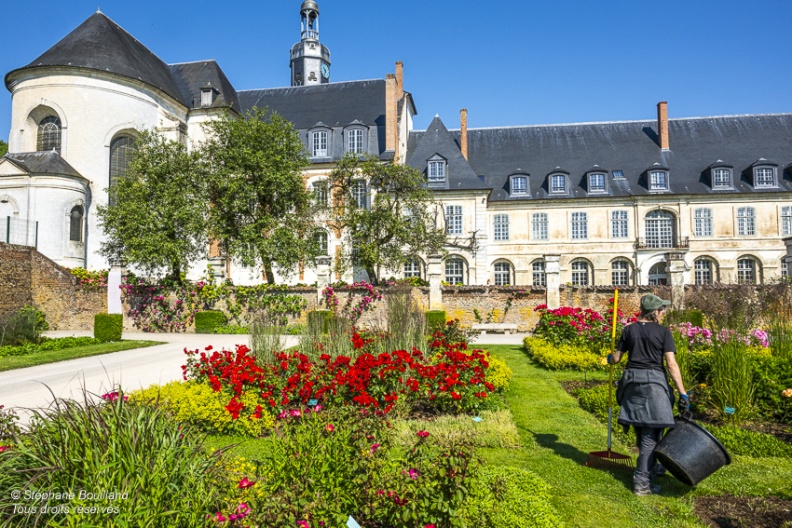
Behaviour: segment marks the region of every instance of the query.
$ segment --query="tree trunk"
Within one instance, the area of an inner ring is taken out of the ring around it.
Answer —
[[[271,262],[267,260],[263,260],[263,268],[265,277],[268,284],[275,284],[275,278]]]
[[[171,275],[170,273],[171,278],[175,283],[180,284],[182,283],[181,274],[181,267],[179,261],[172,261],[171,264]]]
[[[377,285],[379,280],[378,274],[373,266],[366,266],[365,268],[369,278],[369,282],[372,284]]]

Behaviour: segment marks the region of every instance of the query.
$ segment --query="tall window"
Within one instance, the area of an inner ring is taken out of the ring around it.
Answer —
[[[551,193],[566,193],[566,176],[563,174],[555,174],[551,176]]]
[[[511,285],[511,268],[510,264],[503,262],[499,262],[494,265],[494,284],[498,286]]]
[[[358,154],[363,153],[364,145],[364,131],[361,129],[351,129],[346,131],[347,141],[347,147],[346,149],[348,153],[353,153]]]
[[[352,199],[356,206],[364,209],[368,209],[368,199],[367,186],[365,180],[355,180],[352,184],[350,191],[351,191]]]
[[[604,192],[606,191],[605,182],[605,174],[601,173],[590,173],[589,176],[589,185],[588,191],[591,193]]]
[[[447,234],[458,235],[462,235],[462,206],[456,205],[448,205],[446,208],[446,230]]]
[[[700,285],[712,284],[715,280],[715,269],[714,262],[707,258],[699,258],[694,261],[694,278],[695,284]]]
[[[450,284],[454,285],[459,284],[464,284],[464,261],[460,258],[454,257],[446,260],[445,267],[445,281]]]
[[[317,244],[319,249],[319,255],[328,255],[329,246],[328,241],[328,233],[321,231],[315,234]]]
[[[649,177],[650,175],[650,190],[668,190],[668,176],[666,171],[651,171]]]
[[[761,167],[755,169],[755,174],[754,179],[755,187],[773,187],[775,184],[775,170],[770,167]]]
[[[757,264],[755,260],[751,258],[742,258],[737,260],[737,275],[738,283],[743,284],[756,284],[758,275],[757,270]]]
[[[84,212],[82,206],[74,206],[70,213],[70,241],[82,242],[83,238],[83,224]]]
[[[587,239],[587,212],[573,212],[571,219],[571,239]]]
[[[626,286],[630,285],[630,265],[628,261],[622,259],[613,261],[611,266],[612,276],[612,285],[617,286]]]
[[[446,178],[446,164],[444,160],[436,160],[428,162],[428,180],[430,183],[435,182],[444,182]]]
[[[651,212],[646,215],[646,245],[650,248],[670,248],[674,246],[674,216],[669,212],[657,210]]]
[[[782,258],[780,263],[781,271],[781,276],[785,278],[789,277],[789,266],[788,262],[786,258]]]
[[[312,157],[326,157],[328,154],[328,131],[314,131],[311,136],[312,138]]]
[[[502,241],[509,240],[509,219],[508,215],[504,214],[498,214],[494,216],[494,240],[498,241]]]
[[[511,195],[523,195],[527,194],[527,177],[523,176],[513,176],[511,179]]]
[[[61,145],[62,133],[61,120],[56,116],[47,116],[40,121],[38,126],[37,143],[37,151],[55,151],[61,154]]]
[[[586,261],[578,260],[571,263],[571,281],[574,286],[586,286],[590,284],[589,269],[588,263]]]
[[[407,278],[415,277],[417,278],[421,278],[421,263],[416,257],[405,262],[404,267],[404,277]]]
[[[315,181],[312,185],[314,201],[317,206],[326,207],[329,201],[329,193],[327,180],[318,180],[320,181]]]
[[[648,281],[650,285],[668,285],[668,277],[665,263],[658,263],[650,268],[648,277]]]
[[[548,217],[547,213],[532,213],[532,238],[535,240],[548,240]]]
[[[532,263],[532,282],[533,286],[537,286],[546,287],[546,279],[545,264],[543,260],[537,260]]]
[[[782,236],[787,236],[792,235],[792,206],[781,207],[781,232]]]
[[[731,188],[731,169],[721,168],[719,169],[714,169],[712,173],[713,183],[713,189],[726,189]]]
[[[713,233],[712,218],[712,211],[708,208],[702,208],[694,210],[694,233],[696,237],[711,237]]]
[[[613,238],[628,238],[628,212],[623,210],[618,211],[612,211],[611,216],[611,229]]]
[[[752,207],[743,207],[738,209],[737,213],[738,231],[738,235],[743,236],[751,236],[756,234],[755,225],[755,209]]]
[[[112,140],[110,148],[110,158],[109,181],[110,192],[109,201],[112,206],[115,202],[113,189],[117,183],[118,179],[126,174],[130,162],[135,149],[135,139],[129,136],[119,136]]]

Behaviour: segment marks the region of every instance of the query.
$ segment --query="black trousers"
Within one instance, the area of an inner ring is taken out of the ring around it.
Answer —
[[[637,460],[633,483],[634,488],[647,488],[651,485],[652,477],[652,471],[656,463],[654,454],[654,450],[661,439],[664,429],[662,428],[641,427],[635,426],[635,430],[637,439],[637,446],[639,450],[639,455]]]

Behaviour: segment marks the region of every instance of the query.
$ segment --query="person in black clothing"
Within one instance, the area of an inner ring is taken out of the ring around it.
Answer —
[[[660,487],[652,484],[655,476],[664,472],[662,466],[656,463],[653,452],[665,429],[674,427],[673,405],[675,398],[668,380],[669,373],[680,395],[679,406],[680,412],[689,410],[689,402],[675,357],[676,350],[672,334],[669,329],[659,324],[670,302],[651,294],[642,297],[640,305],[641,311],[637,321],[625,327],[613,353],[608,355],[608,363],[618,363],[624,353],[628,353],[628,361],[623,375],[618,385],[617,401],[621,406],[618,422],[628,429],[631,425],[635,429],[639,453],[633,479],[633,492],[637,495],[647,495],[660,492]],[[664,368],[663,359],[668,368],[668,374]]]

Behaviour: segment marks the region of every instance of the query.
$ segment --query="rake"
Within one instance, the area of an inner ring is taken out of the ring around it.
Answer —
[[[607,451],[590,452],[587,457],[586,466],[601,469],[609,469],[631,471],[634,469],[632,458],[627,455],[617,453],[612,451],[612,417],[613,395],[613,365],[609,364],[609,380],[608,385],[609,389],[608,404],[608,426]],[[618,307],[618,288],[614,293],[614,300],[612,324],[611,337],[611,353],[615,352],[615,342]]]

